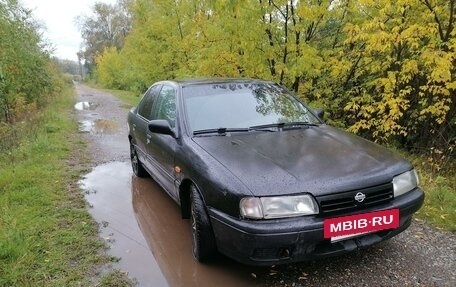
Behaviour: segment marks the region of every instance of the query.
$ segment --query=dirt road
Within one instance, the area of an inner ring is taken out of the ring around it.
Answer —
[[[127,108],[118,100],[110,94],[81,85],[76,85],[78,103],[75,107],[80,126],[81,134],[88,140],[88,152],[93,160],[93,169],[80,183],[86,194],[92,216],[100,225],[100,235],[110,247],[109,254],[120,259],[114,266],[126,272],[138,282],[138,286],[456,286],[456,235],[448,232],[440,231],[424,223],[415,220],[409,229],[395,238],[372,248],[341,257],[313,262],[265,268],[247,267],[220,256],[216,261],[206,265],[196,263],[191,256],[191,239],[189,221],[181,219],[178,207],[152,179],[140,179],[133,176],[130,168],[126,123]]]

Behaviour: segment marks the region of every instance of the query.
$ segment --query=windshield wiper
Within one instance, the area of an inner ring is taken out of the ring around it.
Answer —
[[[270,128],[278,128],[279,130],[285,128],[303,127],[314,126],[318,126],[318,124],[307,122],[283,122],[279,123],[274,123],[262,125],[252,126],[248,128],[251,130],[258,130]]]
[[[282,122],[280,123],[275,123],[262,125],[252,126],[248,128],[225,128],[225,127],[210,129],[199,130],[193,131],[193,135],[214,134],[223,136],[231,132],[239,132],[260,131],[268,131],[273,132],[277,130],[271,130],[271,128],[276,128],[279,130],[290,128],[296,128],[312,126],[318,126],[318,124],[307,122]]]
[[[250,130],[260,130],[273,128],[277,128],[279,129],[283,127],[284,125],[284,123],[274,123],[270,124],[258,125],[249,127]]]
[[[193,131],[193,135],[210,134],[225,135],[230,132],[247,132],[250,130],[247,128],[219,128],[215,129],[208,129]]]
[[[285,128],[286,127],[303,126],[318,126],[320,125],[316,123],[306,122],[286,122],[288,123],[284,123]]]

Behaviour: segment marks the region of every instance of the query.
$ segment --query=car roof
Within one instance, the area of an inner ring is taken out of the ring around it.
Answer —
[[[175,79],[170,81],[183,86],[195,85],[208,84],[219,84],[240,83],[272,83],[272,82],[264,80],[249,78],[189,78],[185,79]]]

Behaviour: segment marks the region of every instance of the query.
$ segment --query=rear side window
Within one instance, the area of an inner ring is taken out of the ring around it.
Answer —
[[[152,107],[155,99],[157,95],[161,88],[161,85],[157,85],[150,88],[146,93],[141,101],[138,106],[138,114],[149,120],[151,120],[152,116]]]
[[[164,85],[159,94],[156,98],[154,108],[152,119],[160,119],[167,120],[171,127],[175,127],[176,123],[176,91],[173,87]]]

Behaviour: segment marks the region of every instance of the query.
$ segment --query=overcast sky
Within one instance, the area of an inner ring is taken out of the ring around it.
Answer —
[[[101,2],[114,4],[117,0],[20,0],[23,4],[23,6],[33,11],[34,18],[45,26],[44,34],[44,38],[51,42],[55,48],[54,56],[64,59],[77,60],[76,53],[79,51],[82,40],[78,29],[75,23],[75,17],[82,15],[91,15],[91,8],[95,2]]]

